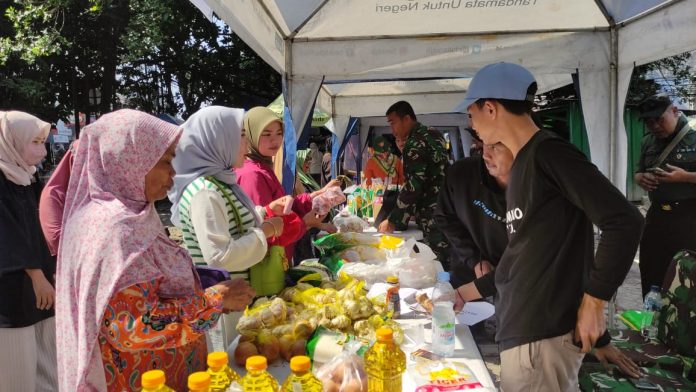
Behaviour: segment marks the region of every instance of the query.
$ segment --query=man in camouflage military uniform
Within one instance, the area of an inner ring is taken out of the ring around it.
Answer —
[[[660,390],[667,392],[676,391],[696,391],[696,309],[693,305],[696,300],[696,252],[686,250],[677,253],[666,272],[663,288],[663,304],[658,325],[658,339],[646,342],[637,330],[617,330],[612,333],[612,338],[616,346],[641,367],[645,379],[660,386]],[[634,390],[630,381],[621,374],[609,374],[598,364],[584,363],[580,371],[580,384],[583,391],[597,391]]]
[[[448,161],[444,138],[438,130],[428,128],[418,122],[414,111],[410,104],[404,101],[399,101],[391,106],[386,113],[389,124],[396,139],[406,141],[402,151],[405,183],[399,192],[396,206],[392,211],[387,219],[381,222],[379,226],[379,232],[390,233],[398,227],[406,226],[411,217],[415,217],[419,228],[423,231],[425,241],[437,255],[445,270],[449,270],[449,245],[443,233],[435,227],[433,216]]]
[[[679,251],[685,249],[696,249],[696,130],[689,126],[687,120],[665,95],[657,95],[647,99],[639,105],[640,115],[649,131],[643,141],[635,181],[650,194],[651,205],[646,217],[646,223],[640,246],[640,270],[643,295],[647,293],[652,285],[661,285],[672,257]],[[662,162],[658,162],[662,153],[682,130],[686,133]]]

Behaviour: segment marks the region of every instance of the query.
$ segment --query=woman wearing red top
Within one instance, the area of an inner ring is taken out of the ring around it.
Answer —
[[[236,170],[238,184],[256,205],[267,205],[271,202],[285,195],[285,191],[273,170],[273,163],[272,159],[283,146],[283,125],[280,119],[269,109],[265,107],[255,107],[248,111],[244,118],[244,127],[249,137],[249,152],[243,167]],[[312,199],[321,194],[328,188],[339,184],[337,180],[333,180],[323,188],[316,192],[299,194],[295,198],[292,210],[304,219],[303,235],[308,228],[314,227],[322,229],[331,229],[321,222],[324,217],[316,215],[312,210]],[[288,260],[292,260],[294,252],[294,244],[285,247]]]

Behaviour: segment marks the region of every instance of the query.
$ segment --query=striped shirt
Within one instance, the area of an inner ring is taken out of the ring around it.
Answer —
[[[206,265],[196,233],[191,220],[191,202],[194,196],[203,189],[211,190],[217,193],[224,202],[227,212],[227,219],[229,223],[229,233],[232,239],[237,239],[242,235],[239,230],[232,207],[222,191],[213,183],[201,176],[188,185],[183,192],[179,205],[179,210],[183,236],[184,245],[189,252],[195,264]],[[256,218],[254,212],[246,208],[235,196],[231,189],[226,184],[221,183],[225,188],[241,218],[245,233],[248,233],[251,228],[256,227]]]

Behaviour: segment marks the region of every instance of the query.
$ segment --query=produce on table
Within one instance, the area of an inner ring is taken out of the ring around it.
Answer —
[[[243,341],[245,342],[240,341],[238,344],[234,354],[234,360],[237,365],[244,367],[246,363],[247,358],[254,356],[259,355],[259,351],[253,343],[249,341]]]
[[[305,345],[319,325],[330,330],[353,334],[359,338],[374,339],[374,330],[388,323],[394,325],[394,330],[401,331],[396,323],[384,320],[387,316],[385,303],[368,299],[364,290],[364,283],[342,274],[338,281],[317,287],[301,283],[296,286],[286,288],[276,297],[272,299],[263,298],[256,301],[252,307],[247,309],[237,325],[237,329],[240,334],[240,341],[235,352],[235,362],[242,365],[249,356],[260,354],[265,356],[270,364],[279,358],[288,360],[293,356],[305,354]]]

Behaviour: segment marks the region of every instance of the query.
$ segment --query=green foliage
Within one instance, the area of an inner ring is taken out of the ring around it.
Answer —
[[[127,105],[148,111],[160,111],[187,117],[205,104],[213,104],[247,107],[256,104],[268,104],[279,92],[280,76],[259,58],[237,37],[231,34],[228,27],[221,23],[211,23],[186,0],[177,0],[165,2],[139,0],[131,0],[131,15],[129,28],[124,38],[124,51],[118,73],[122,76],[120,91],[127,99]]]
[[[268,104],[280,91],[280,76],[259,58],[221,22],[211,23],[187,0],[45,0],[41,1],[16,1],[10,4],[0,2],[0,107],[10,107],[45,114],[50,121],[69,116],[73,110],[106,112],[120,107],[132,107],[151,112],[163,112],[186,117],[204,105],[215,104],[246,107],[257,104]],[[102,102],[98,109],[88,103],[88,91],[93,88],[101,88]]]
[[[54,28],[48,27],[53,16],[51,1],[41,3],[27,2],[21,6],[9,6],[4,11],[5,16],[10,23],[15,33],[14,37],[6,36],[0,37],[0,65],[4,65],[12,54],[18,54],[26,63],[33,63],[36,58],[58,53],[62,41],[59,32]]]
[[[674,98],[678,98],[686,102],[693,101],[696,97],[696,73],[689,64],[692,55],[689,51],[681,54],[665,58],[636,67],[633,73],[627,99],[627,104],[637,104],[649,96],[662,92],[666,92]]]

